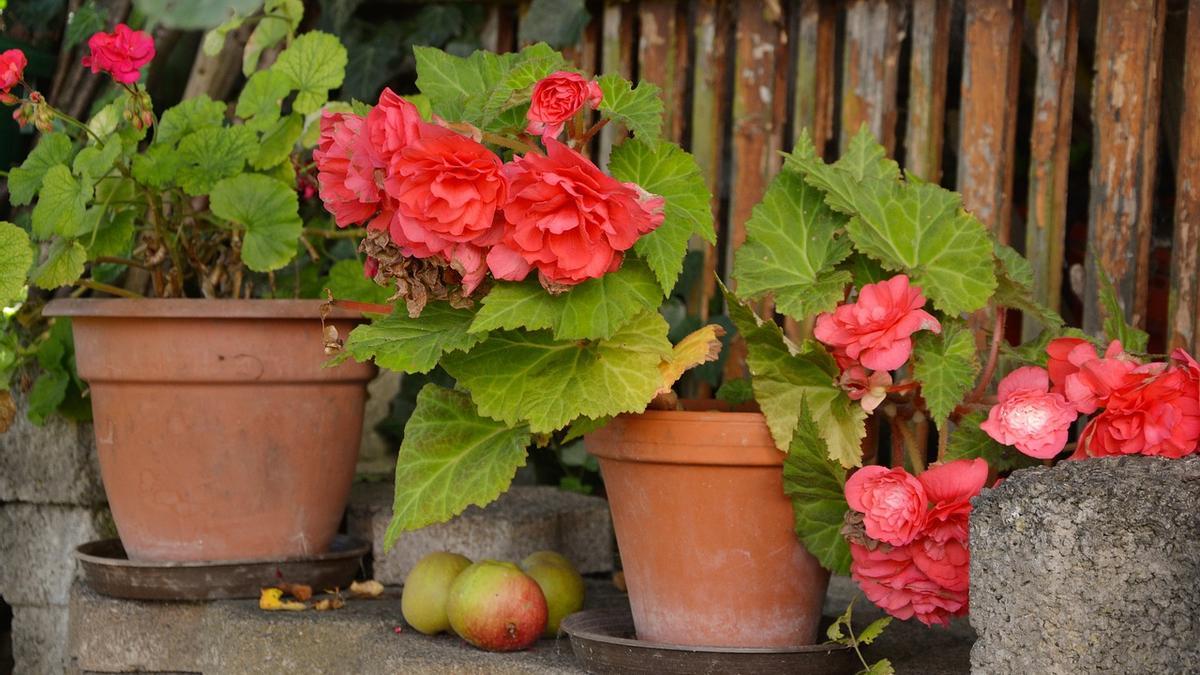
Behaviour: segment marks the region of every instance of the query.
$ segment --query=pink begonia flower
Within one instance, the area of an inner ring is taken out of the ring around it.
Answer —
[[[1046,370],[1034,365],[1015,370],[1003,379],[998,388],[998,403],[990,409],[987,419],[979,426],[991,437],[1002,444],[1015,446],[1022,454],[1041,459],[1049,459],[1061,452],[1067,441],[1069,428],[1077,416],[1076,411],[1061,394],[1051,393],[1049,377]]]
[[[967,591],[969,556],[966,546],[968,539],[968,521],[971,510],[971,500],[986,486],[989,470],[986,460],[978,459],[959,460],[930,467],[918,477],[933,505],[928,515],[926,526],[920,537],[910,545],[914,562],[921,571],[947,589],[958,591]]]
[[[452,268],[462,275],[462,283],[464,295],[469,295],[480,285],[487,273],[488,269],[486,261],[487,249],[470,243],[455,243],[446,253],[448,259]]]
[[[1083,363],[1099,358],[1095,348],[1090,341],[1081,338],[1067,337],[1052,339],[1045,348],[1049,358],[1046,366],[1052,386],[1051,392],[1065,395],[1065,381],[1068,376],[1077,372]]]
[[[140,77],[140,70],[153,59],[156,53],[154,42],[150,35],[143,31],[133,31],[125,23],[116,24],[114,33],[97,32],[90,37],[87,43],[90,53],[82,58],[82,65],[91,69],[92,73],[108,72],[115,82],[130,84],[137,82]]]
[[[926,301],[919,287],[910,286],[907,275],[897,275],[888,280],[863,286],[856,302],[841,305],[832,313],[823,313],[817,319],[814,331],[815,337],[835,351],[841,350],[852,359],[857,359],[866,369],[890,371],[900,367],[908,360],[912,350],[911,334],[921,330],[929,330],[940,334],[941,327],[936,318],[922,309]]]
[[[951,580],[956,587],[963,586],[960,590],[951,589],[922,572],[915,562],[913,551],[919,544],[894,548],[883,544],[873,550],[852,541],[850,548],[852,558],[851,575],[869,600],[892,616],[902,620],[915,618],[926,625],[949,625],[949,617],[964,615],[968,609],[968,592],[966,587],[956,579]],[[955,549],[953,556],[957,559],[959,552]]]
[[[851,509],[864,514],[864,525],[867,536],[894,546],[902,546],[911,542],[925,526],[928,508],[928,499],[922,483],[901,468],[888,469],[882,466],[870,465],[857,470],[847,481],[844,488],[844,494]]]
[[[327,211],[333,215],[336,225],[343,228],[366,221],[380,210],[381,192],[374,174],[377,167],[370,158],[370,143],[365,136],[366,120],[361,116],[345,113],[323,112],[320,121],[320,136],[313,157],[317,170],[319,193]]]
[[[1200,438],[1200,387],[1197,382],[1199,368],[1188,359],[1176,359],[1177,364],[1163,369],[1164,364],[1149,364],[1126,373],[1125,384],[1111,391],[1103,412],[1091,420],[1081,435],[1078,449],[1073,458],[1140,454],[1178,458],[1195,452]]]
[[[893,380],[889,371],[876,371],[868,375],[867,371],[861,366],[855,365],[848,368],[842,372],[839,382],[842,388],[846,390],[850,400],[859,400],[863,409],[868,413],[873,412],[886,397],[888,387],[892,385]]]
[[[1052,341],[1047,347],[1049,357],[1047,367],[1052,384],[1051,392],[1061,394],[1082,414],[1089,414],[1102,407],[1110,392],[1122,382],[1125,374],[1138,367],[1139,362],[1125,353],[1120,342],[1115,340],[1110,343],[1102,359],[1091,343],[1077,338],[1060,338]]]
[[[573,72],[559,71],[549,75],[538,82],[532,91],[530,108],[527,113],[527,133],[544,137],[557,138],[568,120],[586,106],[593,109],[599,106],[602,98],[602,91],[597,83]]]
[[[420,138],[423,121],[415,105],[396,94],[388,87],[381,93],[377,103],[367,115],[367,133],[372,151],[376,154],[377,165],[382,168],[387,166],[393,155],[403,149],[410,143]]]

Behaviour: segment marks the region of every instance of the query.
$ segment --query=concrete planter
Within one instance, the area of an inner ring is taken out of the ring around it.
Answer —
[[[975,499],[970,528],[971,570],[970,620],[980,636],[971,653],[974,673],[1200,673],[1200,455],[1179,460],[1143,457],[1093,459],[1019,471],[994,489],[986,490]]]

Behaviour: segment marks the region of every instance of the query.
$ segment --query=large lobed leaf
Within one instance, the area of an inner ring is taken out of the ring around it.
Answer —
[[[552,296],[534,279],[518,283],[499,282],[482,301],[482,306],[469,330],[476,332],[503,329],[552,330],[556,340],[609,338],[628,321],[641,312],[658,307],[661,293],[653,275],[646,265],[635,258],[628,258],[620,270],[585,282],[562,294]]]
[[[86,206],[92,195],[92,184],[82,183],[74,177],[67,165],[59,164],[49,168],[43,178],[38,201],[33,210],[32,219],[32,233],[35,238],[44,240],[56,235],[67,237],[77,236],[83,225]]]
[[[668,141],[647,141],[634,138],[626,141],[612,150],[609,166],[610,173],[618,180],[635,183],[648,192],[663,197],[666,202],[663,223],[654,231],[641,237],[635,245],[635,250],[654,272],[665,295],[671,292],[682,270],[689,240],[694,233],[715,244],[715,232],[710,204],[711,196],[694,158]]]
[[[942,322],[942,334],[935,334],[929,331],[922,331],[915,337],[913,353],[913,375],[921,384],[921,393],[936,424],[941,427],[974,384],[980,370],[973,333],[960,321],[948,320]]]
[[[241,251],[242,259],[252,271],[266,272],[281,268],[294,257],[302,228],[296,192],[291,186],[268,176],[249,174],[224,179],[214,186],[210,199],[211,210],[218,217],[240,225],[246,230]]]
[[[5,221],[0,221],[0,307],[12,305],[25,300],[26,277],[33,262],[33,251],[29,236],[22,228]]]
[[[64,238],[56,238],[51,246],[46,259],[32,273],[32,281],[39,287],[50,290],[63,286],[72,284],[82,276],[87,259],[87,251],[77,240]]]
[[[826,444],[820,435],[808,411],[803,408],[783,467],[783,491],[792,501],[796,532],[807,550],[827,569],[836,574],[848,574],[850,562],[849,546],[841,533],[845,514],[848,508],[844,495],[846,471],[840,464],[829,460]]]
[[[940,311],[954,315],[975,311],[986,305],[996,288],[992,238],[983,224],[962,209],[960,195],[912,177],[905,181],[897,179],[895,165],[864,129],[855,137],[847,154],[832,165],[825,164],[810,146],[801,145],[787,160],[787,165],[803,173],[806,180],[826,193],[826,203],[851,217],[846,227],[858,250],[878,260],[886,270],[907,272]]]
[[[240,176],[245,167],[246,161],[261,149],[257,136],[252,130],[244,126],[233,126],[201,129],[186,136],[180,141],[174,155],[178,164],[175,180],[191,196],[202,196],[212,191],[217,183],[223,179]]]
[[[664,108],[659,87],[649,82],[643,81],[635,89],[630,82],[615,74],[608,74],[599,78],[598,83],[602,92],[602,98],[599,109],[602,116],[624,125],[637,138],[644,141],[654,141],[660,137]]]
[[[424,373],[430,371],[447,352],[469,350],[485,338],[486,334],[468,333],[474,314],[470,310],[453,308],[441,301],[427,304],[418,318],[412,318],[403,307],[391,315],[357,327],[350,333],[345,345],[346,351],[360,362],[373,359],[378,366],[406,373]]]
[[[9,175],[7,184],[10,194],[10,201],[13,206],[28,205],[41,188],[44,176],[54,166],[66,164],[73,152],[70,138],[66,134],[52,133],[44,136],[19,167],[13,169]]]
[[[318,31],[311,31],[296,38],[289,47],[280,54],[272,69],[288,77],[291,88],[298,92],[293,104],[293,111],[305,115],[315,112],[327,101],[329,91],[340,87],[344,79],[347,60],[347,51],[335,36]]]
[[[801,410],[805,408],[811,412],[820,436],[827,445],[828,458],[846,467],[861,465],[861,444],[866,432],[865,422],[866,414],[862,407],[851,400],[837,384],[838,370],[831,356],[815,343],[809,343],[806,349],[796,349],[787,341],[778,325],[760,319],[732,293],[726,292],[730,316],[748,345],[747,364],[751,372],[754,394],[764,414],[776,445],[784,452],[791,447],[793,436],[800,421]]]
[[[406,426],[396,465],[395,494],[392,519],[386,531],[385,550],[390,548],[403,532],[448,520],[473,504],[483,506],[494,500],[508,488],[518,468],[524,464],[531,433],[526,426],[511,427],[501,422],[481,417],[467,394],[428,384],[419,393],[415,409]]]
[[[658,365],[672,353],[665,320],[654,311],[644,311],[626,323],[608,339],[591,341],[556,341],[549,331],[505,331],[494,333],[469,352],[447,354],[442,363],[445,370],[470,392],[481,414],[513,425],[528,423],[532,433],[548,433],[559,429],[580,416],[599,418],[626,412],[641,412],[652,399],[662,383]]]
[[[785,170],[776,176],[746,224],[747,241],[736,253],[734,273],[740,296],[753,299],[773,295],[778,311],[801,321],[820,312],[832,311],[844,297],[845,288],[853,279],[850,272],[836,267],[852,252],[852,244],[843,232],[847,219],[826,205],[821,191],[807,184],[800,174]]]

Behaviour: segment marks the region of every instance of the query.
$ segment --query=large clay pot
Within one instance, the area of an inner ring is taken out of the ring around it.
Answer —
[[[89,385],[102,479],[122,543],[132,559],[151,561],[213,561],[237,559],[280,559],[324,552],[335,535],[347,501],[359,447],[366,389],[374,367],[352,362],[326,369],[318,301],[294,300],[93,299],[52,301],[44,314],[72,318],[78,373]],[[355,325],[354,315],[343,311],[330,317],[343,336]]]
[[[814,643],[829,575],[796,539],[792,509],[782,490],[782,454],[776,449],[762,414],[737,412],[651,411],[638,415],[622,415],[585,439],[587,450],[598,457],[609,499],[638,639],[656,642],[715,647],[791,647]]]

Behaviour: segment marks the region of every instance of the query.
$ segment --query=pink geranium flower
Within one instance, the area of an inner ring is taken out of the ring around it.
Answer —
[[[120,22],[112,33],[97,32],[88,39],[89,55],[83,57],[82,66],[91,68],[93,73],[107,72],[117,83],[130,84],[139,81],[141,69],[154,58],[156,52],[153,40],[149,34],[143,31],[134,31],[125,24]]]
[[[893,370],[903,365],[911,355],[912,347],[911,334],[921,330],[930,330],[937,333],[941,330],[940,324],[935,317],[922,309],[926,301],[919,288],[910,286],[907,275],[897,275],[886,281],[865,285],[861,290],[856,302],[841,305],[832,313],[821,314],[817,319],[814,332],[816,338],[833,349],[835,353],[841,351],[870,370]]]
[[[1142,454],[1178,458],[1195,452],[1200,438],[1200,390],[1197,383],[1197,368],[1186,360],[1179,364],[1163,369],[1163,364],[1149,364],[1128,372],[1123,385],[1113,390],[1102,413],[1094,418],[1083,431],[1075,457]]]
[[[1049,376],[1045,369],[1031,366],[1017,369],[1003,379],[998,388],[999,402],[991,408],[987,419],[979,427],[1000,443],[1014,446],[1022,453],[1040,459],[1049,459],[1061,452],[1067,441],[1069,427],[1077,416],[1076,411],[1061,394],[1051,393]]]
[[[26,57],[20,49],[10,49],[0,53],[0,103],[11,104],[16,102],[16,97],[11,94],[11,89],[22,80],[27,61]]]
[[[847,481],[844,488],[845,497],[850,508],[864,515],[864,525],[867,536],[894,546],[903,546],[913,541],[927,523],[928,498],[921,482],[901,468],[888,469],[881,466],[873,465],[863,467],[855,472]]]
[[[858,365],[852,365],[842,372],[839,383],[851,400],[857,400],[865,411],[871,413],[887,397],[887,388],[892,385],[893,380],[889,371],[878,371],[868,374],[867,370]]]

